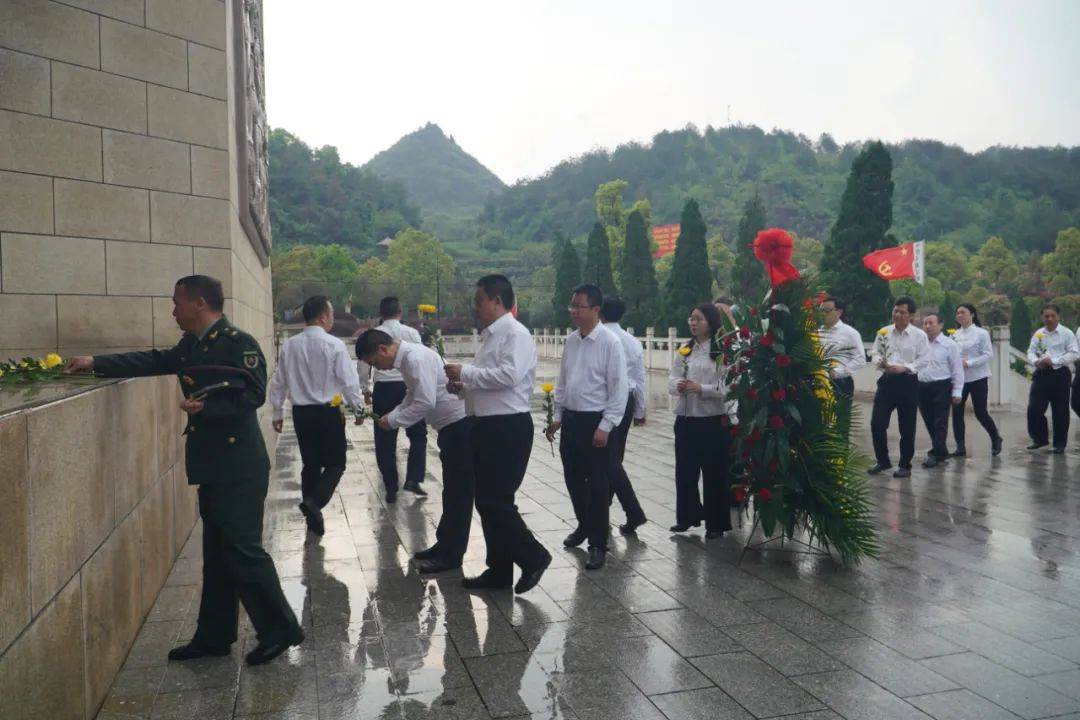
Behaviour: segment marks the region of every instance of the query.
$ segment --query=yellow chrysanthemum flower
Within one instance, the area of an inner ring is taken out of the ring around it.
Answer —
[[[554,388],[554,384],[549,382],[542,385],[541,388],[544,393],[549,393],[553,392]]]
[[[44,358],[43,362],[46,369],[50,369],[63,364],[63,359],[58,353],[49,353]]]
[[[437,308],[435,305],[427,304],[418,305],[418,312],[425,313],[429,314],[437,312]]]
[[[330,402],[330,406],[335,408],[340,406],[343,401],[341,394],[335,394],[332,398]]]
[[[678,351],[679,355],[685,358],[690,355],[692,351],[691,347],[683,345],[685,346],[680,347]]]
[[[1037,340],[1041,340],[1044,338],[1044,334],[1040,331],[1035,334],[1035,336]]]
[[[883,337],[887,335],[888,333],[888,328],[883,328],[878,331],[878,335]]]

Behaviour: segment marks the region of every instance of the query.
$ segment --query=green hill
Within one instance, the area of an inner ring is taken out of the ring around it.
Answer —
[[[373,157],[363,168],[371,171],[384,178],[401,183],[411,199],[427,214],[443,214],[455,216],[473,215],[479,211],[489,196],[503,192],[506,186],[498,177],[463,149],[437,125],[430,123],[403,137],[391,147]]]

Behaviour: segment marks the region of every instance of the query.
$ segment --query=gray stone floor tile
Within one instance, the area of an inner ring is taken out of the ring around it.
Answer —
[[[824,651],[816,647],[773,622],[766,622],[757,624],[727,627],[723,631],[749,651],[781,673],[786,676],[840,669],[845,666]]]
[[[1047,651],[1071,661],[1080,665],[1080,636],[1073,636],[1071,637],[1041,641],[1034,643],[1036,647]]]
[[[844,670],[796,677],[792,679],[847,720],[932,720],[927,715],[908,703],[855,672]]]
[[[820,611],[795,598],[783,598],[785,599],[765,600],[753,603],[754,610],[777,623],[797,635],[810,642],[830,640],[839,638],[860,637],[862,633],[826,615]]]
[[[738,651],[741,649],[737,642],[689,609],[677,609],[654,612],[641,613],[636,616],[641,622],[662,639],[684,658]]]
[[[722,627],[747,624],[763,621],[767,619],[751,608],[750,604],[742,602],[712,586],[695,586],[673,589],[669,594],[715,626]],[[759,604],[755,602],[754,607]]]
[[[919,708],[937,720],[1016,720],[1018,716],[966,689],[962,689],[907,698],[907,702]]]
[[[910,658],[917,660],[944,655],[964,652],[965,648],[947,640],[936,633],[936,628],[924,629],[902,619],[891,616],[883,616],[878,610],[861,613],[838,616],[842,622]]]
[[[923,660],[922,664],[979,695],[1029,720],[1080,711],[1080,702],[1069,698],[1032,679],[1023,676],[975,654],[967,653]]]
[[[941,636],[994,662],[1024,675],[1033,676],[1076,669],[1076,664],[1057,655],[1026,642],[1012,637],[978,622],[968,622],[955,625],[947,625],[934,629]]]
[[[190,690],[177,693],[165,693],[157,695],[149,720],[229,720],[233,717],[236,693],[232,687],[202,690]]]
[[[496,718],[507,717],[536,713],[542,715],[548,712],[555,714],[562,708],[570,709],[570,704],[561,694],[561,683],[569,674],[550,675],[542,666],[539,657],[524,652],[497,656],[466,658],[465,664],[489,712]]]
[[[750,653],[732,653],[695,658],[691,661],[721,689],[739,704],[757,717],[768,717],[823,709],[822,704],[809,694]]]
[[[1075,699],[1080,699],[1080,669],[1069,670],[1069,671],[1040,675],[1034,678],[1041,683],[1050,687],[1068,697]]]
[[[658,637],[636,637],[618,640],[614,644],[614,662],[644,694],[649,695],[706,687],[712,684],[701,672]]]
[[[453,613],[447,616],[447,626],[448,634],[462,658],[518,652],[526,649],[512,626],[495,608],[490,611]]]
[[[851,638],[820,643],[820,647],[834,657],[890,692],[900,697],[933,693],[958,688],[955,683],[870,638]]]
[[[618,576],[619,577],[598,578],[594,582],[614,598],[627,610],[633,613],[677,609],[683,607],[681,603],[641,576],[636,575]]]
[[[651,700],[660,710],[667,720],[754,720],[753,716],[719,688],[712,687],[651,696]]]

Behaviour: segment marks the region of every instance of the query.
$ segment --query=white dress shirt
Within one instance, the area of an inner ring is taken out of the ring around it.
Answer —
[[[929,342],[929,350],[925,360],[918,372],[919,381],[925,383],[952,380],[952,397],[961,398],[965,381],[960,350],[956,343],[942,332]]]
[[[910,374],[917,374],[921,368],[929,351],[929,345],[926,332],[910,323],[901,333],[893,324],[881,329],[888,332],[883,336],[879,332],[875,337],[872,353],[872,362],[876,367],[884,357],[887,365],[903,365]]]
[[[710,342],[701,343],[695,341],[689,356],[685,358],[676,354],[669,377],[669,393],[676,397],[674,415],[693,417],[710,417],[734,413],[734,409],[726,400],[726,387],[723,381],[723,377],[714,359],[710,358]],[[680,393],[677,388],[678,382],[687,379],[701,384],[701,393],[688,392]],[[684,363],[687,367],[686,378],[683,377]]]
[[[647,389],[643,347],[639,341],[625,330],[616,322],[602,324],[621,341],[627,366],[627,373],[630,385],[630,393],[634,399],[634,418],[640,420],[646,416],[647,404]]]
[[[950,337],[959,347],[962,360],[966,362],[964,369],[965,382],[973,382],[991,376],[990,364],[994,353],[990,334],[987,330],[972,323],[968,328],[961,327]]]
[[[480,417],[525,413],[530,411],[530,403],[534,387],[537,353],[535,342],[529,330],[507,312],[481,332],[482,342],[472,364],[462,366],[461,377],[467,414]]]
[[[318,326],[308,326],[300,333],[286,340],[282,345],[276,368],[269,385],[269,400],[272,407],[274,420],[283,420],[285,399],[289,398],[294,405],[324,405],[329,403],[335,394],[341,393],[345,402],[355,405],[362,404],[363,400],[359,379],[353,365],[348,351],[344,343]]]
[[[1049,357],[1052,363],[1053,369],[1069,366],[1080,358],[1080,349],[1076,334],[1071,330],[1060,323],[1053,331],[1049,331],[1044,327],[1037,330],[1032,336],[1028,351],[1028,359],[1033,365],[1042,358]]]
[[[621,423],[627,404],[629,385],[626,372],[626,361],[621,341],[615,334],[599,324],[584,338],[577,329],[567,337],[563,350],[559,375],[554,395],[554,419],[561,422],[564,409],[581,412],[601,412],[603,416],[598,429],[608,432]]]
[[[384,332],[394,340],[398,340],[404,343],[422,344],[420,334],[413,328],[402,323],[397,319],[388,319],[374,329]],[[366,392],[369,387],[369,376],[373,374],[374,382],[396,381],[400,382],[404,379],[397,369],[385,370],[374,369],[362,360],[358,358],[357,367],[362,390]]]
[[[423,345],[403,342],[399,345],[393,365],[400,373],[406,386],[406,395],[402,402],[385,416],[391,428],[409,428],[423,419],[437,431],[465,417],[465,406],[463,400],[447,391],[443,359],[433,350]]]
[[[824,350],[826,359],[832,361],[832,374],[834,378],[849,377],[866,364],[865,347],[859,332],[850,325],[845,324],[842,320],[838,320],[831,328],[823,326],[818,331],[819,340]]]

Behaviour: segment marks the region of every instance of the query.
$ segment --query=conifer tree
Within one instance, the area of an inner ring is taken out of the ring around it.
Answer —
[[[1032,317],[1027,303],[1023,297],[1017,296],[1013,302],[1010,313],[1010,342],[1013,347],[1023,352],[1027,351],[1034,330]]]
[[[706,227],[697,201],[687,200],[682,211],[680,231],[676,246],[673,268],[665,290],[663,316],[665,320],[662,330],[666,331],[667,327],[675,327],[680,335],[688,334],[687,319],[695,306],[710,300],[712,281],[708,260],[706,241]]]
[[[862,257],[869,252],[896,244],[895,238],[886,235],[892,224],[892,199],[894,188],[891,155],[880,141],[868,145],[853,162],[842,198],[838,215],[825,248],[821,266],[822,279],[831,292],[845,299],[847,306],[844,318],[866,337],[889,322],[890,298],[888,283],[862,267]]]
[[[755,192],[754,196],[745,204],[742,217],[739,224],[736,242],[736,257],[732,275],[732,287],[735,303],[752,305],[760,302],[769,288],[769,283],[763,266],[755,256],[752,245],[757,233],[766,228],[765,206],[759,195]]]
[[[583,282],[598,285],[605,295],[613,295],[617,293],[612,274],[611,257],[608,236],[605,228],[601,223],[597,222],[590,233],[587,242],[585,263],[582,278]]]
[[[642,213],[634,209],[627,218],[626,241],[621,272],[623,287],[623,296],[627,309],[623,324],[640,332],[654,323],[659,316],[659,292],[655,270],[650,250],[646,223]]]
[[[555,268],[555,281],[554,294],[551,300],[556,327],[561,328],[568,328],[570,324],[570,318],[567,308],[572,290],[581,283],[581,269],[579,256],[573,245],[562,233],[556,232],[554,239],[553,258],[553,264]]]

